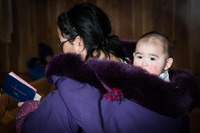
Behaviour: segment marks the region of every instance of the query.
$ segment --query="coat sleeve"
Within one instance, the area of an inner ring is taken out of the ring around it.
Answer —
[[[61,98],[59,94],[58,90],[55,90],[45,97],[35,111],[29,114],[25,119],[22,125],[21,126],[20,133],[61,133],[70,132],[70,133],[74,132],[78,132],[78,131],[80,128],[68,110]],[[27,108],[30,108],[30,106],[27,106]]]
[[[28,115],[36,110],[39,105],[40,102],[38,101],[26,101],[19,109],[18,113],[16,117],[16,132],[19,133],[20,133],[22,125],[23,125],[24,121]]]
[[[79,126],[86,132],[90,133],[97,132],[95,133],[100,133],[104,132],[103,129],[103,128],[100,111],[100,106],[101,94],[97,89],[92,86],[88,85],[90,84],[83,83],[67,78],[62,78],[57,82],[59,92],[60,92],[61,97],[65,104],[68,108],[72,116],[76,118],[75,119]]]

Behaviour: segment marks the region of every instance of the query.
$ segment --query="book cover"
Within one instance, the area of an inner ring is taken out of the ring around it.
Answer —
[[[34,87],[29,84],[24,80],[17,75],[13,72],[11,72],[7,74],[5,80],[5,81],[3,85],[3,89],[2,87],[3,92],[4,92],[18,101],[21,102],[28,100],[35,100],[35,96],[39,97],[40,100],[40,96],[35,92],[37,91]]]

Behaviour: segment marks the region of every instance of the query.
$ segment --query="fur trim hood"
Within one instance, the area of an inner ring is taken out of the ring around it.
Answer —
[[[149,74],[141,68],[136,67],[120,62],[115,62],[110,60],[106,60],[90,59],[86,62],[82,61],[80,55],[68,54],[59,54],[53,58],[48,64],[46,68],[46,76],[49,82],[53,84],[52,77],[53,75],[60,76],[66,76],[80,82],[87,83],[95,87],[104,94],[108,91],[103,87],[101,81],[111,88],[119,88],[122,92],[125,98],[136,102],[142,106],[147,108],[158,113],[172,117],[181,117],[187,114],[194,106],[196,102],[197,98],[197,84],[195,79],[193,75],[189,71],[181,69],[173,69],[169,70],[170,82],[166,82],[156,76]]]

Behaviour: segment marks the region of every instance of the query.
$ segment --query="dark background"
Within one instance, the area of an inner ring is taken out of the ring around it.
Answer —
[[[198,58],[200,57],[200,7],[200,0],[122,0],[49,0],[0,0],[0,54],[0,83],[2,83],[4,79],[4,75],[8,72],[13,71],[27,80],[29,80],[27,76],[28,69],[26,65],[27,60],[34,56],[37,56],[37,44],[40,42],[44,42],[51,46],[55,53],[61,52],[57,45],[58,36],[57,38],[56,20],[59,13],[64,10],[69,8],[75,4],[85,1],[91,2],[101,7],[104,11],[108,13],[112,21],[113,27],[113,33],[117,34],[122,40],[135,40],[144,33],[153,30],[157,30],[162,32],[171,38],[174,42],[175,59],[174,66],[184,68],[190,69],[199,80],[200,74],[200,62]]]

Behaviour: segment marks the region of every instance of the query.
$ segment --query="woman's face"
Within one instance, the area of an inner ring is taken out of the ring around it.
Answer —
[[[75,47],[74,47],[73,43],[72,43],[67,39],[62,36],[60,31],[58,28],[58,35],[60,43],[64,53],[76,53]]]
[[[73,42],[70,41],[62,36],[60,29],[58,27],[58,35],[60,42],[62,48],[64,53],[71,53],[80,54],[83,59],[85,59],[87,52],[87,51],[84,45],[82,38],[79,36],[76,37]]]

